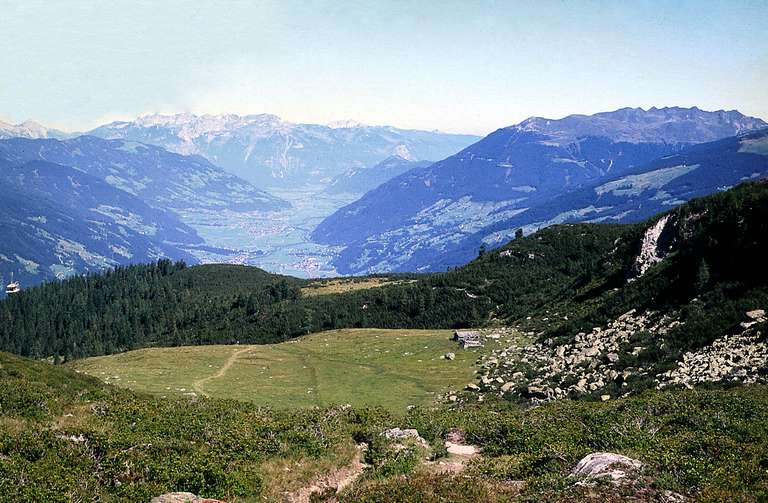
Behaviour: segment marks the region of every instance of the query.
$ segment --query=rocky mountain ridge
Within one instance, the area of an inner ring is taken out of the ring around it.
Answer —
[[[65,138],[72,135],[55,129],[48,128],[34,121],[29,120],[18,124],[13,124],[0,121],[0,139],[16,138],[17,137],[30,139],[51,138]]]
[[[549,136],[546,142],[571,143],[586,137],[601,137],[608,138],[615,142],[640,143],[674,143],[691,144],[707,142],[766,127],[768,123],[758,118],[746,116],[735,110],[704,111],[695,106],[690,108],[676,107],[668,107],[644,109],[627,107],[610,112],[603,112],[590,115],[573,114],[561,119],[550,119],[539,117],[531,117],[520,123],[509,128],[522,132],[535,132]]]
[[[481,245],[492,248],[511,239],[520,227],[527,234],[545,226],[566,222],[632,222],[641,220],[694,197],[702,196],[768,174],[764,144],[768,129],[693,146],[683,143],[647,143],[616,142],[606,137],[581,137],[575,143],[561,144],[557,136],[513,127],[498,131],[453,157],[424,168],[412,170],[376,188],[354,203],[342,208],[322,222],[311,236],[319,243],[345,247],[334,264],[341,272],[349,274],[390,271],[439,271],[465,263],[476,255]],[[722,132],[721,124],[709,128],[704,125],[688,134],[707,139]],[[763,122],[746,119],[729,123],[731,133]],[[706,116],[721,117],[717,112],[700,112]],[[619,117],[624,115],[621,110],[610,114]]]
[[[349,123],[326,125],[291,123],[271,114],[243,115],[198,115],[186,113],[173,115],[149,115],[130,121],[113,122],[93,129],[88,134],[108,139],[121,139],[161,146],[173,152],[199,155],[241,177],[263,187],[294,187],[309,184],[328,184],[332,178],[349,170],[371,166],[393,155],[419,160],[443,158],[460,150],[477,140],[477,136],[401,129],[389,126],[372,126]]]

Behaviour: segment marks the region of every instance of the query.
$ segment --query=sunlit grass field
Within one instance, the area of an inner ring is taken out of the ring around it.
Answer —
[[[438,394],[460,389],[473,380],[473,366],[480,350],[462,350],[451,340],[452,332],[448,330],[401,330],[355,329],[324,332],[273,345],[208,346],[144,349],[121,354],[80,360],[73,364],[75,369],[118,385],[163,396],[197,395],[236,399],[281,408],[307,407],[349,403],[355,406],[382,406],[393,411],[400,411],[409,405],[431,404]],[[448,352],[455,352],[456,358],[451,362],[443,357]]]
[[[352,291],[363,290],[385,286],[413,282],[413,280],[396,280],[384,277],[373,277],[369,278],[348,278],[324,280],[318,280],[313,282],[308,286],[301,289],[303,296],[309,296],[326,295],[344,293]]]

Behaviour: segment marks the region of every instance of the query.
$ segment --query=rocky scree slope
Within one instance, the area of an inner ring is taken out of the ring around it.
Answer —
[[[503,330],[490,340],[499,344],[480,363],[479,383],[471,388],[538,403],[558,398],[588,396],[606,401],[645,389],[675,386],[753,384],[768,380],[768,354],[765,309],[768,305],[768,271],[762,258],[767,252],[768,183],[749,183],[728,192],[696,200],[651,221],[615,241],[615,248],[603,259],[616,261],[615,254],[630,254],[611,275],[598,274],[582,280],[570,298],[557,299],[526,318],[521,318],[514,326],[536,340],[532,343],[518,342]],[[498,254],[508,258],[507,249]]]

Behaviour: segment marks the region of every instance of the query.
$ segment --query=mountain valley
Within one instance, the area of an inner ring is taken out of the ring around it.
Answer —
[[[92,130],[88,134],[108,139],[119,139],[157,145],[173,152],[200,155],[232,173],[261,187],[272,188],[292,188],[309,183],[329,183],[333,177],[350,170],[371,166],[394,154],[412,160],[437,160],[452,154],[478,140],[476,136],[401,129],[388,126],[370,126],[346,122],[328,125],[308,124],[294,124],[268,114],[240,116],[236,115],[210,115],[178,114],[145,116],[129,122],[121,121],[104,125]]]
[[[766,0],[673,2],[523,1],[404,2],[395,0],[186,0],[125,2],[6,0],[0,3],[2,85],[0,89],[0,503],[768,503],[768,133]]]
[[[178,490],[224,500],[306,501],[407,501],[415,497],[469,502],[523,500],[598,501],[626,495],[631,501],[748,500],[768,490],[760,471],[766,456],[766,416],[768,275],[761,262],[768,248],[768,185],[761,180],[693,201],[639,224],[558,224],[516,240],[450,272],[321,280],[299,279],[236,265],[187,265],[166,260],[43,285],[0,300],[1,349],[63,366],[0,353],[0,399],[2,446],[0,493],[19,499],[55,499],[57,494],[94,495],[125,501],[145,500]],[[477,331],[482,347],[462,349],[448,328]]]
[[[768,185],[766,181],[768,128],[740,114],[678,109],[623,110],[550,122],[534,119],[496,133],[437,164],[393,156],[310,183],[261,190],[198,155],[181,155],[153,145],[92,137],[0,140],[0,231],[0,271],[31,286],[0,301],[0,393],[0,495],[17,500],[99,498],[118,501],[312,501],[702,501],[759,500],[768,489],[761,471],[767,458],[768,296]],[[394,225],[424,203],[402,241]],[[509,165],[485,177],[501,148]],[[372,268],[376,275],[325,278]],[[357,232],[368,239],[347,243]]]

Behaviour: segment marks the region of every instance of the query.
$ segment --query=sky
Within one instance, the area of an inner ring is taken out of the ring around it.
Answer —
[[[473,0],[370,1],[56,0],[0,0],[0,32],[4,44],[0,56],[0,120],[17,123],[29,119],[67,131],[82,131],[113,120],[129,120],[148,113],[272,113],[294,122],[320,123],[350,119],[370,124],[484,134],[534,115],[557,118],[573,113],[592,113],[630,106],[698,106],[706,110],[736,109],[768,120],[768,0],[740,1],[509,1]]]

